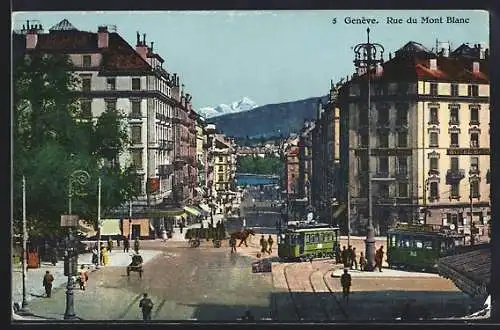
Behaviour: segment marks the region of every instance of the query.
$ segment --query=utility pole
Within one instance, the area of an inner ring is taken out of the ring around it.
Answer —
[[[350,244],[350,240],[351,222],[351,218],[350,220],[351,212],[350,193],[350,186],[348,183],[347,190],[347,218],[348,236],[348,247]]]
[[[367,267],[369,271],[373,271],[375,264],[375,234],[373,225],[372,202],[372,180],[371,157],[371,105],[371,91],[370,72],[372,68],[379,64],[383,64],[383,56],[384,48],[382,45],[375,43],[370,43],[370,29],[367,27],[367,43],[358,44],[354,47],[355,57],[354,64],[359,69],[365,69],[367,77],[368,107],[368,127],[367,131],[368,135],[367,157],[368,167],[368,219],[367,236],[365,241],[366,249]],[[377,51],[380,51],[380,58],[378,61],[376,58]],[[363,54],[363,58],[361,58],[361,53]]]
[[[130,200],[129,205],[129,243],[132,239],[132,200]]]
[[[27,274],[27,243],[28,237],[27,228],[26,205],[26,180],[24,175],[22,178],[22,213],[23,221],[22,225],[23,229],[23,246],[22,269],[22,297],[21,312],[28,312],[28,303],[26,298],[27,294],[26,290]]]
[[[98,260],[96,268],[98,269],[100,268],[101,258],[101,250],[100,246],[101,242],[100,243],[101,237],[101,178],[99,175],[98,180],[98,199],[97,220],[98,230],[97,251],[97,256]]]

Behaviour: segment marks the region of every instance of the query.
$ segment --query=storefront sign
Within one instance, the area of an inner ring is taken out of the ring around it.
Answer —
[[[447,149],[447,155],[489,155],[490,153],[490,149],[488,148],[453,148],[451,149]]]
[[[411,156],[412,154],[412,150],[407,148],[408,149],[372,149],[371,151],[371,155],[374,156]]]

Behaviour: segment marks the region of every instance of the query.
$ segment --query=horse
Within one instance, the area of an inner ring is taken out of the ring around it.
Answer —
[[[238,246],[239,247],[244,243],[246,248],[247,247],[248,247],[247,243],[247,239],[250,235],[255,236],[255,232],[251,229],[247,228],[239,232],[236,232],[231,234],[231,238],[238,240],[239,238],[240,242]]]

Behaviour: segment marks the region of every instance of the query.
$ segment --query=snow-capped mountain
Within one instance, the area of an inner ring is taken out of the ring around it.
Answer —
[[[215,107],[203,107],[198,110],[199,114],[207,118],[211,118],[231,113],[235,113],[252,110],[257,107],[256,103],[247,97],[244,97],[240,100],[232,103],[228,105],[226,104],[221,104]]]

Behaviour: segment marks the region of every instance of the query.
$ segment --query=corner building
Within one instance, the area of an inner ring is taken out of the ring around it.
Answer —
[[[464,44],[452,52],[446,51],[437,54],[414,42],[409,42],[384,64],[371,70],[370,81],[371,109],[368,114],[368,88],[366,72],[358,72],[341,89],[339,100],[341,111],[341,168],[345,177],[343,197],[350,188],[351,222],[354,232],[365,233],[368,213],[368,170],[372,173],[372,201],[374,226],[378,235],[384,235],[387,229],[396,222],[424,223],[448,226],[452,224],[458,232],[470,233],[471,220],[475,223],[482,234],[486,235],[486,225],[490,215],[490,197],[489,174],[490,163],[488,50],[481,49],[479,45],[469,46]],[[371,147],[371,156],[367,152],[368,142]],[[369,169],[367,157],[371,157]]]

